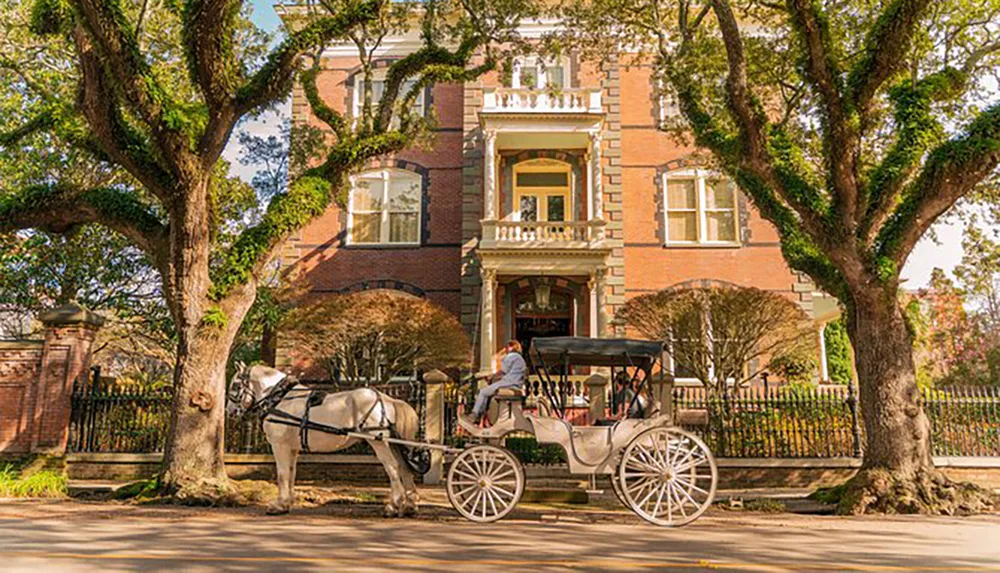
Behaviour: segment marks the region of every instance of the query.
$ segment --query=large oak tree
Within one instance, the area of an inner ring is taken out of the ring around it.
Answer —
[[[176,328],[178,344],[174,377],[175,396],[161,482],[166,492],[191,500],[212,499],[229,491],[223,461],[223,443],[226,357],[269,263],[288,236],[319,215],[345,191],[349,174],[377,156],[403,150],[421,131],[418,121],[403,112],[417,91],[436,81],[462,81],[489,70],[496,62],[489,46],[509,40],[524,4],[518,0],[405,3],[410,18],[405,23],[419,28],[424,46],[390,66],[383,96],[378,105],[365,106],[365,117],[353,121],[326,105],[315,88],[319,61],[302,77],[316,116],[334,132],[319,164],[297,175],[285,191],[274,196],[260,219],[221,245],[212,239],[220,232],[212,174],[237,122],[286,98],[306,54],[319,54],[329,43],[348,41],[401,5],[390,0],[344,0],[310,4],[314,9],[271,51],[256,58],[260,45],[246,40],[252,33],[243,17],[243,0],[169,0],[162,2],[119,0],[35,0],[31,8],[31,29],[41,54],[53,45],[60,50],[53,58],[61,73],[32,76],[18,62],[25,54],[6,53],[3,62],[13,80],[1,89],[21,102],[13,118],[3,117],[0,146],[23,146],[34,138],[45,139],[44,153],[58,145],[83,154],[127,175],[126,183],[92,187],[53,174],[45,180],[0,197],[0,232],[26,227],[61,232],[82,224],[99,223],[127,237],[144,252],[162,277],[164,294]],[[178,34],[164,38],[146,34],[152,16],[175,24]]]
[[[933,467],[929,426],[916,384],[911,337],[899,302],[900,272],[917,243],[941,215],[995,172],[1000,158],[1000,108],[995,91],[983,78],[1000,74],[1000,3],[990,0],[705,0],[579,0],[568,4],[569,39],[592,53],[622,47],[644,65],[652,64],[667,96],[676,98],[685,122],[666,127],[688,133],[743,190],[763,216],[777,227],[785,260],[842,303],[856,361],[866,437],[863,466],[845,492],[842,511],[943,512],[977,509],[984,496],[976,488],[954,485]]]

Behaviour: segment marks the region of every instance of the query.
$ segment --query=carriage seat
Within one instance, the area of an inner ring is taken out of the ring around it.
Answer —
[[[522,388],[507,387],[498,389],[490,401],[487,410],[487,418],[492,426],[501,416],[513,417],[515,408],[519,413],[524,403],[526,395]]]
[[[523,388],[507,387],[498,389],[494,397],[499,400],[508,400],[521,399],[525,397],[525,393]]]

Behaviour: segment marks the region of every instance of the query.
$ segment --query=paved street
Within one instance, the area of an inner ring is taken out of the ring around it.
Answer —
[[[302,510],[290,516],[265,517],[259,508],[213,510],[80,503],[2,502],[0,506],[0,571],[362,571],[395,570],[470,571],[646,570],[699,571],[1000,571],[1000,515],[965,518],[838,518],[796,515],[712,513],[693,525],[679,530],[653,528],[621,513],[577,513],[540,508],[520,512],[515,518],[483,527],[457,519],[444,508],[431,506],[419,519],[377,518],[375,504],[331,504]]]

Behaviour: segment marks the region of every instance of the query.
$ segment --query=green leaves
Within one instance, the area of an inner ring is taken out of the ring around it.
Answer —
[[[29,27],[32,32],[41,36],[64,34],[72,23],[73,9],[66,0],[35,0],[31,10]]]

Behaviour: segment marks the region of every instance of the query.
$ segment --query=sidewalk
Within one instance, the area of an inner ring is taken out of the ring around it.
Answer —
[[[773,512],[783,505],[788,512],[806,514],[826,514],[832,512],[832,507],[806,499],[813,490],[802,488],[765,488],[761,489],[732,489],[718,490],[715,497],[717,507],[739,509],[758,507],[770,507]],[[597,512],[630,513],[617,499],[612,491],[606,487],[601,493],[588,493],[582,490],[570,488],[534,487],[529,481],[521,505],[557,508],[563,510],[575,510],[588,513]],[[307,504],[352,503],[375,503],[388,495],[388,487],[384,485],[300,482],[296,487],[298,502]],[[82,499],[108,499],[117,489],[132,482],[112,481],[91,481],[71,480],[68,485],[70,497]],[[451,509],[443,485],[433,486],[420,485],[421,504]]]

